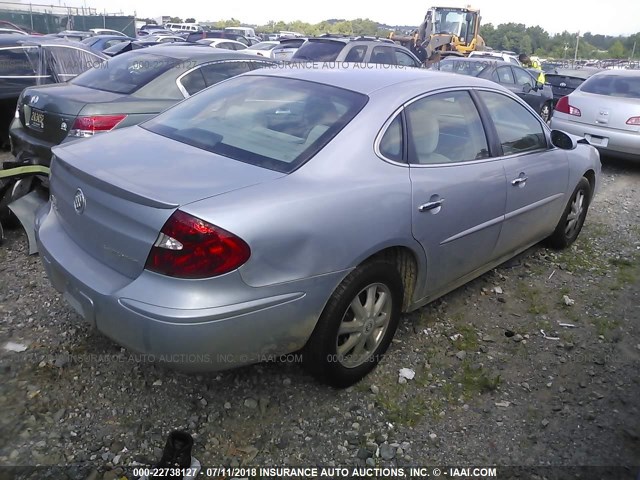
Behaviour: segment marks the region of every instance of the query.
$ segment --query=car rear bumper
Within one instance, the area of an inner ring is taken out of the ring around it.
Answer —
[[[56,218],[57,214],[49,205],[41,211],[36,221],[37,240],[44,268],[52,284],[84,319],[105,335],[124,347],[143,354],[143,360],[164,363],[171,367],[189,371],[216,371],[258,362],[277,360],[280,356],[301,349],[311,334],[328,298],[347,272],[333,273],[289,283],[260,288],[248,287],[236,271],[212,280],[221,283],[219,290],[226,291],[231,283],[235,290],[227,296],[213,292],[206,306],[198,294],[192,296],[193,304],[173,305],[175,298],[184,297],[177,289],[193,289],[193,283],[161,276],[147,271],[134,280],[121,275],[84,252],[66,233]],[[167,282],[172,282],[175,294],[166,297],[158,294]],[[159,296],[165,305],[157,305]]]
[[[591,139],[590,143],[600,151],[604,155],[609,155],[632,160],[640,160],[640,134],[635,132],[626,132],[609,128],[575,122],[562,118],[567,114],[556,114],[551,121],[551,128],[555,129],[562,130],[568,133],[589,139],[590,135],[603,138],[608,140],[606,146],[600,145]]]
[[[51,156],[52,154],[51,149],[55,144],[38,139],[30,135],[28,129],[24,128],[18,119],[14,119],[10,127],[9,133],[12,153],[17,159],[26,161],[31,164],[36,164],[50,166]]]

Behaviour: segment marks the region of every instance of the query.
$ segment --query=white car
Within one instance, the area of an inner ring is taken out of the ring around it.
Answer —
[[[516,56],[505,53],[500,52],[482,51],[474,51],[469,54],[469,57],[492,58],[498,60],[502,60],[522,67],[521,63]]]
[[[251,46],[241,52],[248,53],[264,57],[271,58],[272,56],[272,50],[280,45],[280,41],[264,41]]]
[[[88,30],[90,31],[96,35],[117,35],[126,37],[127,35],[119,31],[110,29],[98,28]]]
[[[247,49],[247,46],[242,43],[237,41],[220,38],[207,38],[196,41],[195,43],[208,45],[215,48],[219,48],[224,49],[237,51]]]

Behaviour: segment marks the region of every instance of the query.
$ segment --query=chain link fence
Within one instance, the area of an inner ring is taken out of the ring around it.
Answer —
[[[65,30],[77,30],[86,31],[93,28],[106,28],[120,31],[135,38],[135,16],[129,16],[104,12],[98,12],[95,8],[79,7],[64,7],[52,5],[12,2],[0,2],[0,27],[8,27],[12,24],[25,30],[43,34],[56,33]]]

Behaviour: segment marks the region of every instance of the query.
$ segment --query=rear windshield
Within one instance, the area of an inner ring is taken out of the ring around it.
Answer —
[[[252,46],[251,47],[252,50],[271,50],[277,46],[278,46],[278,44],[274,44],[263,42],[262,43],[258,43]]]
[[[596,75],[588,79],[582,84],[581,91],[591,93],[608,96],[631,98],[640,99],[640,77],[633,77],[618,75]]]
[[[309,159],[329,142],[360,110],[366,103],[368,97],[358,93],[312,82],[275,77],[245,76],[231,79],[197,94],[142,125],[145,129],[180,142],[240,161],[281,172],[289,173]]]
[[[345,45],[345,43],[333,41],[324,41],[309,41],[300,47],[293,56],[293,60],[307,60],[321,62],[328,62],[335,61]]]
[[[180,60],[173,58],[145,53],[132,52],[131,54],[123,54],[110,59],[101,66],[89,70],[70,82],[74,84],[99,90],[123,94],[131,94],[171,68],[180,65]]]
[[[574,77],[563,75],[552,74],[546,73],[546,82],[556,87],[566,87],[575,89],[579,86],[585,81],[584,78]]]
[[[440,62],[439,70],[443,71],[472,76],[476,76],[492,63],[489,61],[445,61]]]

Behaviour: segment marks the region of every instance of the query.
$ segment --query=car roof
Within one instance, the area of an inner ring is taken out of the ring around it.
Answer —
[[[445,57],[440,61],[455,61],[477,63],[486,63],[491,65],[495,64],[500,65],[510,65],[519,66],[503,60],[497,57],[492,58],[490,62],[486,61],[488,57],[463,57],[451,56],[449,57]]]
[[[213,49],[201,44],[175,47],[177,46],[169,44],[167,45],[156,45],[150,50],[146,49],[136,50],[133,51],[138,54],[145,54],[145,53],[173,58],[180,60],[200,60],[205,61],[209,59],[216,60],[239,59],[248,59],[257,58],[262,61],[269,60],[264,57],[256,57],[231,50],[217,49]]]
[[[378,90],[400,84],[418,83],[426,91],[450,87],[465,87],[472,86],[496,88],[496,84],[488,80],[468,76],[417,68],[372,64],[365,65],[341,63],[334,68],[301,68],[295,65],[280,65],[276,68],[264,68],[247,73],[244,75],[255,75],[283,77],[321,83],[368,95]],[[429,88],[424,88],[427,84]]]
[[[610,69],[606,69],[594,73],[594,75],[603,76],[619,76],[632,77],[636,77],[640,78],[640,70],[613,69],[609,70]]]
[[[22,35],[4,34],[6,35],[0,35],[0,47],[11,46],[27,46],[54,45],[69,46],[93,52],[83,42],[68,40],[58,37],[52,37],[37,35],[30,35],[26,36]]]
[[[566,77],[572,77],[584,79],[588,78],[594,74],[600,71],[600,69],[592,68],[587,67],[583,69],[558,68],[548,72],[544,72],[546,76],[554,76],[554,75]]]

